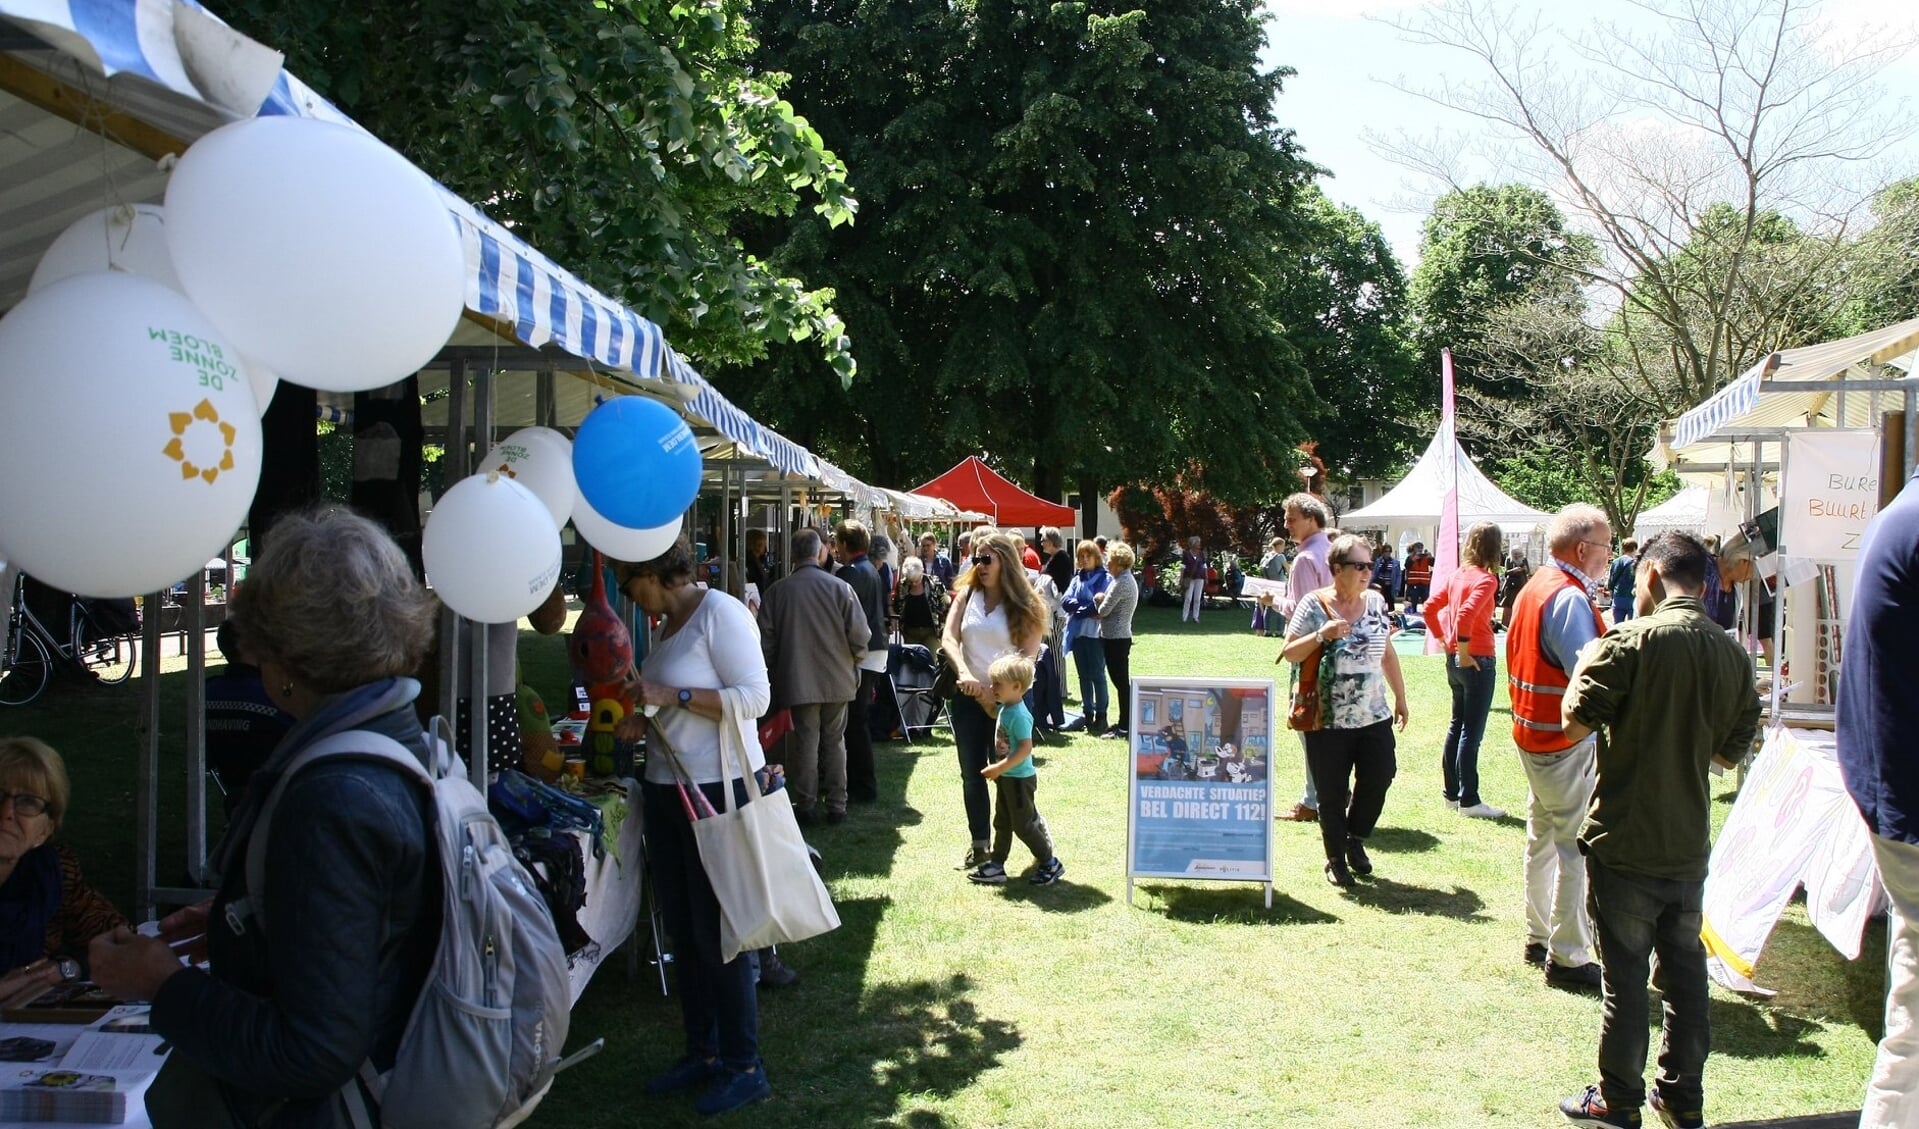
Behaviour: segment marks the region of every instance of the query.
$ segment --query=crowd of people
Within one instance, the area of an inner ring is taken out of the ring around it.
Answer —
[[[1646,1104],[1671,1126],[1703,1126],[1708,997],[1700,911],[1710,843],[1710,769],[1742,761],[1754,739],[1760,709],[1750,659],[1708,611],[1719,564],[1703,542],[1678,532],[1614,548],[1604,512],[1571,505],[1552,518],[1541,568],[1504,551],[1497,525],[1467,529],[1459,567],[1434,590],[1423,546],[1389,567],[1383,545],[1335,530],[1323,501],[1303,493],[1285,500],[1285,530],[1258,568],[1288,592],[1269,606],[1297,687],[1317,683],[1317,722],[1302,733],[1306,789],[1289,817],[1318,823],[1327,882],[1346,888],[1375,870],[1366,848],[1398,769],[1396,735],[1410,720],[1392,601],[1418,606],[1444,650],[1452,710],[1441,752],[1444,804],[1466,817],[1503,818],[1480,791],[1479,757],[1504,655],[1513,737],[1526,778],[1523,959],[1555,986],[1604,993],[1597,1082],[1560,1105],[1575,1125],[1637,1127]],[[83,880],[78,858],[53,840],[72,798],[60,755],[31,737],[0,740],[0,1003],[84,976],[121,998],[153,1000],[152,1025],[175,1049],[147,1101],[155,1125],[345,1126],[378,1099],[364,1078],[390,1065],[440,936],[427,797],[409,778],[374,759],[335,759],[281,779],[303,750],[342,734],[376,734],[429,761],[414,704],[438,609],[384,530],[339,508],[282,517],[234,600],[224,650],[254,677],[281,736],[271,755],[235,781],[214,896],[139,933]],[[722,956],[720,910],[681,789],[691,783],[716,807],[748,801],[739,771],[778,772],[800,822],[835,824],[882,792],[866,712],[880,700],[894,643],[935,648],[952,672],[951,718],[969,845],[960,866],[976,885],[1006,884],[1014,838],[1032,855],[1027,882],[1051,886],[1067,872],[1039,806],[1034,747],[1051,703],[1042,684],[1073,654],[1085,731],[1127,736],[1136,561],[1131,547],[1040,532],[1041,557],[1016,533],[984,527],[959,535],[950,558],[930,535],[895,569],[885,541],[853,520],[794,533],[784,569],[758,559],[759,610],[695,580],[694,553],[683,539],[653,560],[613,565],[616,590],[659,628],[625,689],[638,709],[620,724],[652,749],[641,786],[651,883],[675,950],[684,1041],[680,1058],[644,1085],[649,1094],[692,1092],[701,1113],[730,1111],[772,1092],[759,1048],[758,995],[774,953]],[[1919,786],[1904,746],[1915,643],[1895,625],[1919,602],[1919,487],[1909,486],[1866,542],[1839,711],[1846,778],[1869,824],[1893,906],[1888,1022],[1868,1097],[1878,1126],[1910,1123],[1918,1059],[1919,897],[1911,887]],[[242,864],[268,788],[282,792],[260,889]],[[1664,995],[1662,1049],[1649,1087],[1648,982]],[[792,738],[764,755],[757,722],[777,708],[792,711]]]

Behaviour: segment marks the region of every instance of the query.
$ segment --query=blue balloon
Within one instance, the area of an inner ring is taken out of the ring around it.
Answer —
[[[597,513],[620,526],[637,529],[657,528],[681,516],[697,496],[701,482],[702,458],[689,425],[668,406],[644,396],[622,396],[603,403],[584,419],[573,442],[573,467],[580,491]]]

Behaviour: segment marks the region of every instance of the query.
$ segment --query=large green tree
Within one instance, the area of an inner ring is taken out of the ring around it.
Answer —
[[[1276,282],[1277,310],[1287,338],[1310,374],[1314,395],[1303,417],[1333,478],[1341,480],[1385,476],[1408,465],[1428,421],[1437,418],[1438,366],[1421,366],[1416,356],[1406,277],[1378,225],[1351,208],[1337,205],[1315,187],[1302,193],[1293,236]]]
[[[757,5],[763,65],[793,74],[792,90],[808,117],[841,143],[862,205],[859,225],[834,229],[816,216],[764,227],[769,260],[834,290],[863,365],[846,397],[815,358],[791,350],[725,384],[790,433],[879,482],[911,482],[944,468],[956,455],[980,450],[1045,495],[1076,487],[1089,502],[1114,483],[1194,474],[1223,499],[1252,499],[1293,470],[1311,411],[1310,384],[1285,320],[1286,270],[1304,235],[1297,194],[1311,173],[1273,113],[1286,71],[1260,67],[1263,27],[1254,1],[1174,0],[1142,9],[1121,2],[1035,3],[1018,0],[765,0]]]
[[[822,365],[842,379],[853,372],[853,356],[827,291],[775,270],[745,250],[734,231],[744,218],[808,210],[828,226],[847,222],[855,209],[838,159],[781,95],[786,76],[749,65],[754,43],[739,0],[595,0],[585,3],[535,3],[528,0],[433,0],[343,8],[327,0],[233,0],[221,9],[239,28],[287,53],[287,67],[417,164],[584,279],[665,327],[674,345],[701,363],[742,362],[762,355],[768,343],[807,339]]]

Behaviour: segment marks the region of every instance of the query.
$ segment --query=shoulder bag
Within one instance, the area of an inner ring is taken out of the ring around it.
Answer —
[[[1321,643],[1298,665],[1287,722],[1289,729],[1302,732],[1316,731],[1324,727],[1326,709],[1330,695],[1334,648]],[[1325,610],[1324,589],[1309,595]]]
[[[725,809],[716,811],[664,739],[662,726],[649,726],[648,749],[658,748],[674,772],[684,811],[691,823],[701,862],[721,909],[720,957],[729,962],[742,952],[805,939],[831,931],[841,924],[830,896],[812,864],[791,805],[784,796],[764,794],[733,725],[720,722],[723,774],[738,772],[748,801],[737,807],[731,781],[722,787]]]

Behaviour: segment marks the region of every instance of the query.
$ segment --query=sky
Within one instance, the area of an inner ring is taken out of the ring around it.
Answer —
[[[1297,70],[1277,103],[1280,123],[1294,129],[1308,159],[1332,171],[1321,185],[1335,201],[1355,208],[1380,225],[1408,272],[1416,261],[1421,225],[1437,187],[1376,152],[1367,135],[1391,138],[1403,132],[1415,137],[1483,143],[1488,135],[1471,118],[1394,88],[1398,80],[1424,85],[1442,79],[1479,79],[1474,60],[1456,51],[1410,44],[1384,19],[1412,19],[1429,0],[1266,0],[1269,65],[1284,64]],[[1919,26],[1919,7],[1910,0],[1822,0],[1816,15],[1837,33]],[[1504,0],[1525,13],[1561,13],[1562,26],[1573,32],[1594,19],[1631,21],[1644,18],[1629,0],[1585,0],[1574,6],[1559,0]],[[1904,54],[1880,79],[1888,98],[1919,115],[1919,50]],[[1887,156],[1894,175],[1919,175],[1919,138],[1912,138]],[[1471,170],[1483,177],[1490,169]]]

